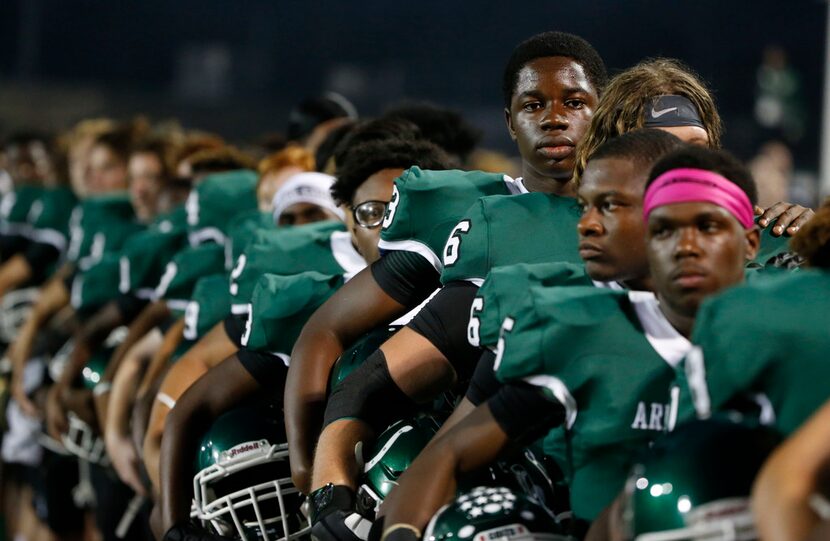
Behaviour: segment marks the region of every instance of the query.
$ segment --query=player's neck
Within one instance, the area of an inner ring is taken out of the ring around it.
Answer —
[[[653,292],[654,290],[652,281],[650,276],[642,278],[634,278],[620,281],[621,284],[626,288],[633,291],[648,291]]]
[[[658,292],[657,294],[660,310],[672,326],[682,335],[688,339],[691,335],[696,317],[683,314],[673,309]]]
[[[561,178],[563,179],[542,176],[530,169],[527,165],[523,165],[522,170],[522,181],[527,190],[531,192],[538,192],[547,193],[555,195],[572,197],[575,196],[575,191],[570,178]]]

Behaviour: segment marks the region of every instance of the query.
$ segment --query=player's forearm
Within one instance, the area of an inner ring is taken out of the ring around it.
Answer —
[[[765,464],[753,487],[752,505],[763,541],[775,541],[789,539],[804,539],[818,522],[818,517],[810,507],[809,500],[816,488],[815,481],[830,458],[830,405],[828,402],[796,432],[772,454]]]
[[[310,476],[314,450],[321,427],[325,405],[329,374],[334,363],[343,350],[341,342],[331,333],[307,326],[303,331],[292,354],[292,359],[288,372],[285,388],[284,411],[292,474],[295,484],[306,494],[310,488]]]
[[[210,418],[205,407],[194,407],[185,400],[180,400],[177,405],[168,415],[159,453],[159,478],[161,511],[164,531],[177,524],[187,520],[189,515],[192,479],[188,475],[189,468],[187,466],[195,453],[195,440],[206,429]]]
[[[142,358],[137,355],[127,356],[114,377],[109,399],[105,433],[123,436],[128,435],[131,410],[135,399],[137,388],[135,382],[141,372]]]
[[[130,325],[127,335],[122,343],[118,346],[114,352],[102,378],[103,381],[112,381],[112,380],[127,352],[140,340],[163,320],[170,313],[165,302],[155,302],[146,306]]]
[[[32,269],[28,262],[23,256],[18,254],[14,256],[0,267],[0,299],[7,293],[21,286],[31,279],[33,275]]]
[[[151,387],[162,377],[166,366],[170,358],[183,339],[184,319],[178,319],[165,334],[161,345],[153,356],[141,382],[138,389],[138,394],[146,394]]]

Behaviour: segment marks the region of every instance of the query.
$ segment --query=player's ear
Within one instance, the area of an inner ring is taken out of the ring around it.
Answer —
[[[760,245],[760,230],[756,227],[751,228],[753,229],[745,231],[746,245],[746,259],[749,261],[755,258],[758,253]]]
[[[516,133],[513,124],[513,120],[509,108],[505,106],[504,111],[506,125],[511,139],[515,142],[517,139]]]

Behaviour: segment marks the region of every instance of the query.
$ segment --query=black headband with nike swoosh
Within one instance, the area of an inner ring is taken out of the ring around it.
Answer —
[[[646,109],[644,127],[651,128],[687,126],[696,126],[705,129],[696,106],[687,97],[676,95],[663,95],[654,99],[650,107]]]

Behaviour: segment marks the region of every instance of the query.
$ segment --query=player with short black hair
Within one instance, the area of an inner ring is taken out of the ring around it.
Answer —
[[[439,146],[454,158],[453,166],[462,168],[480,140],[482,135],[481,131],[468,124],[459,112],[427,103],[411,102],[406,102],[397,105],[385,111],[384,117],[392,119],[401,119],[410,121],[418,127],[423,137]]]
[[[526,71],[524,79],[518,77],[509,93],[513,102],[505,114],[508,130],[522,154],[522,179],[514,180],[501,175],[490,175],[479,172],[447,172],[438,174],[413,168],[397,181],[379,247],[387,254],[366,272],[360,274],[324,304],[309,320],[293,351],[286,393],[286,419],[294,481],[303,490],[309,490],[310,460],[326,394],[327,380],[320,375],[327,374],[338,355],[359,336],[416,308],[439,286],[438,275],[444,268],[442,258],[447,238],[467,208],[481,196],[518,194],[535,191],[567,195],[573,164],[573,147],[582,136],[597,100],[598,92],[579,60],[585,51],[585,41],[563,36],[554,57],[528,55],[517,69]],[[556,203],[548,202],[543,195],[534,208],[560,205],[565,213],[566,200]],[[589,57],[592,63],[599,56],[595,54]],[[573,55],[567,48],[573,45]]]
[[[515,47],[504,69],[502,83],[502,90],[505,108],[509,108],[523,67],[533,60],[546,57],[567,57],[572,59],[582,66],[589,81],[598,93],[602,93],[608,79],[605,64],[599,54],[590,43],[578,36],[562,32],[548,31],[533,36]]]

